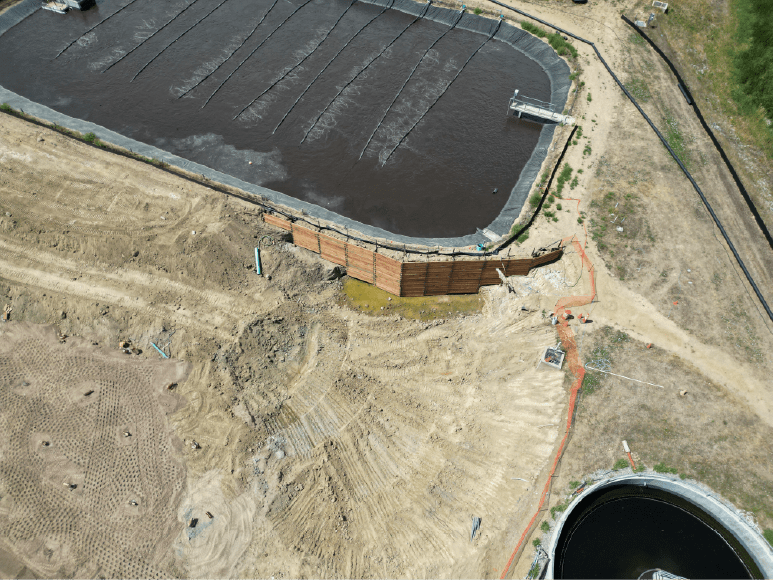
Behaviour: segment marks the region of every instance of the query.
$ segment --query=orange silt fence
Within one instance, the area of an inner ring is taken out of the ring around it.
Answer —
[[[550,492],[551,483],[560,460],[562,456],[571,430],[578,393],[585,375],[585,369],[580,360],[574,335],[567,321],[563,317],[569,307],[578,307],[590,304],[596,298],[595,277],[593,266],[587,257],[581,243],[574,237],[561,241],[565,244],[571,242],[581,259],[583,268],[589,272],[591,291],[590,295],[565,297],[558,300],[555,309],[554,314],[560,321],[556,328],[566,355],[565,360],[575,379],[571,386],[565,432],[557,451],[536,511],[523,532],[501,575],[501,580],[506,577],[515,558],[523,547],[525,539],[534,527]]]

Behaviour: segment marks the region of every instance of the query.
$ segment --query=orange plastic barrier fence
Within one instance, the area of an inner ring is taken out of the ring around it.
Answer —
[[[555,471],[564,452],[572,424],[577,397],[585,375],[585,370],[580,360],[573,332],[562,316],[568,308],[590,304],[596,298],[595,279],[594,270],[584,251],[582,244],[577,240],[572,238],[571,242],[581,258],[583,267],[590,273],[591,294],[587,296],[577,296],[565,297],[558,300],[554,314],[560,322],[557,326],[559,337],[566,354],[565,360],[575,379],[570,391],[569,403],[565,433],[558,449],[539,502],[537,510],[524,531],[501,575],[501,580],[505,578],[516,556],[522,548],[524,541],[533,528],[548,496]]]

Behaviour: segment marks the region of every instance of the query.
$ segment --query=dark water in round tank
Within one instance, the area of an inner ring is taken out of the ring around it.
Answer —
[[[744,562],[754,566],[748,555],[731,535],[706,514],[673,495],[660,492],[649,498],[646,493],[633,489],[633,495],[619,489],[585,499],[568,517],[556,549],[555,578],[637,578],[646,571],[657,568],[688,578],[752,578]]]
[[[423,19],[413,25],[335,100],[302,144],[303,137],[340,88],[415,18],[407,14],[349,0],[313,0],[283,23],[304,0],[227,0],[207,17],[220,0],[137,0],[80,39],[56,59],[57,53],[93,25],[127,4],[129,0],[106,0],[90,10],[62,15],[40,10],[0,36],[0,85],[63,113],[92,122],[241,179],[313,203],[359,221],[409,236],[448,237],[472,234],[494,221],[536,144],[542,125],[505,116],[509,98],[516,87],[529,97],[550,101],[550,83],[540,65],[500,41],[488,41],[445,93],[443,89],[487,36],[455,28],[433,47],[397,99],[360,160],[363,146],[423,53],[449,26]],[[234,115],[310,52],[311,56],[235,120]],[[442,92],[442,97],[384,165],[380,162]],[[338,55],[315,82],[311,82],[365,23],[379,15]],[[309,90],[273,135],[272,131],[307,86]],[[177,98],[222,63],[221,67],[182,98]],[[215,89],[233,72],[231,79],[203,106]],[[269,39],[236,71],[238,65],[265,39]],[[265,19],[247,41],[238,48],[265,13]],[[203,17],[202,21],[164,51],[169,44]],[[105,69],[147,39],[142,45],[109,69]],[[134,81],[134,75],[159,54]]]

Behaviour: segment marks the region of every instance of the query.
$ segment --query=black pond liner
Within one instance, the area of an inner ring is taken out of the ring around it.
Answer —
[[[762,574],[747,551],[732,534],[711,516],[694,504],[666,491],[636,485],[619,485],[601,489],[582,498],[565,520],[555,548],[554,578],[637,578],[644,572],[657,568],[688,578],[760,578]]]
[[[58,15],[40,10],[38,0],[24,0],[0,16],[0,101],[39,117],[194,172],[355,231],[401,243],[462,247],[488,241],[480,231],[487,227],[498,235],[506,234],[518,216],[552,140],[555,127],[506,117],[508,100],[515,88],[563,108],[570,85],[568,67],[547,44],[511,25],[467,13],[423,62],[379,127],[379,120],[428,46],[457,20],[459,12],[405,0],[314,0],[305,8],[302,0],[278,3],[243,47],[237,48],[272,5],[271,0],[157,3],[147,0],[105,0],[89,11]],[[301,144],[317,115],[370,56],[377,53],[408,23],[421,12],[424,16],[335,101]],[[204,110],[201,106],[242,60],[276,27],[277,31],[218,92]],[[492,37],[456,79],[455,73],[492,33]],[[206,80],[205,76],[236,48],[235,57]],[[376,19],[341,53],[340,49],[375,15]],[[268,87],[272,87],[234,121],[234,115]],[[310,52],[303,65],[284,78],[284,72]],[[378,130],[361,160],[359,154],[376,126]],[[203,80],[182,99],[176,98]]]

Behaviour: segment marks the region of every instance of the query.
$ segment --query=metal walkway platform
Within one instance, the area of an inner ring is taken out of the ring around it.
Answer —
[[[562,124],[572,125],[576,122],[574,118],[554,111],[552,104],[527,97],[519,97],[517,89],[510,101],[508,110],[518,114],[519,119],[524,114],[535,118]]]

